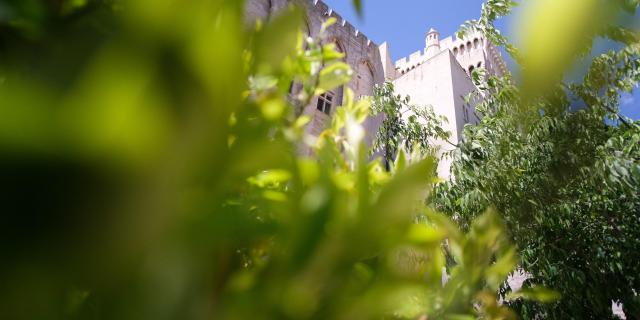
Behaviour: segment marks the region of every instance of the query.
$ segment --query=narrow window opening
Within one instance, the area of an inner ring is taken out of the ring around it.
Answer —
[[[318,97],[317,107],[317,111],[318,110],[326,114],[326,115],[330,115],[331,113],[333,103],[334,95],[332,92],[326,92]]]
[[[465,105],[463,105],[463,112],[464,122],[467,123],[469,122],[469,116],[468,107]]]

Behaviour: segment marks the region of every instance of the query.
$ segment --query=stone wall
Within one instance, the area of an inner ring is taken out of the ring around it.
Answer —
[[[461,133],[458,129],[459,108],[456,107],[460,104],[456,90],[461,85],[453,82],[465,81],[468,85],[473,86],[470,79],[460,78],[467,76],[449,50],[443,50],[435,56],[421,64],[408,73],[399,76],[394,82],[396,93],[402,96],[409,96],[412,104],[423,106],[432,106],[436,114],[444,116],[448,119],[448,123],[444,124],[444,129],[452,133],[450,140],[454,145],[459,141]],[[451,163],[451,159],[443,158],[438,165],[438,177],[448,178]],[[453,150],[453,146],[445,141],[432,141],[432,143],[440,148],[442,154]],[[407,111],[406,116],[411,114]]]
[[[247,0],[246,6],[247,18],[250,22],[256,19],[268,19],[289,5],[300,5],[306,13],[306,22],[304,27],[311,37],[317,37],[323,23],[330,17],[336,18],[337,23],[327,29],[327,36],[324,42],[334,42],[345,55],[345,62],[351,66],[354,72],[353,79],[347,86],[353,90],[356,97],[369,96],[373,94],[373,85],[384,83],[384,71],[378,45],[374,43],[347,21],[321,1],[315,0]],[[316,108],[317,104],[317,96],[303,112],[313,117],[308,129],[309,133],[317,136],[330,122],[331,115],[327,116]],[[364,124],[367,131],[367,143],[371,142],[381,122],[381,118],[371,118]],[[344,88],[334,88],[333,92],[335,100],[331,113],[335,112],[335,108],[342,103]]]
[[[272,11],[273,7],[272,0],[253,0],[249,1],[246,1],[245,6],[245,14],[247,23],[251,23],[259,19],[263,21],[268,19]]]

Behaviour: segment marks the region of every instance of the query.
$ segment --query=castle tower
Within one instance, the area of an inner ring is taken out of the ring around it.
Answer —
[[[426,38],[426,47],[425,54],[427,59],[434,56],[441,51],[440,48],[439,32],[432,28],[431,28],[429,32],[427,33]]]

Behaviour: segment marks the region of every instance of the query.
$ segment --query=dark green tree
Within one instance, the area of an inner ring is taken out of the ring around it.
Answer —
[[[599,3],[594,6],[603,13],[596,29],[576,27],[572,29],[576,34],[557,28],[552,30],[578,42],[568,44],[563,59],[549,54],[547,62],[559,68],[537,68],[540,57],[531,55],[531,48],[537,46],[539,54],[546,49],[544,34],[532,39],[529,50],[520,51],[509,45],[509,50],[522,65],[522,85],[517,85],[509,76],[502,79],[491,77],[482,82],[478,73],[473,76],[486,99],[477,108],[483,118],[479,125],[466,127],[452,170],[455,180],[438,186],[434,202],[437,208],[447,212],[464,227],[468,227],[469,221],[487,207],[494,206],[506,221],[511,237],[519,247],[523,267],[533,276],[529,282],[542,284],[561,293],[563,298],[555,304],[542,305],[532,302],[510,301],[524,319],[533,319],[539,316],[551,319],[611,319],[611,300],[622,301],[628,318],[640,318],[640,302],[636,294],[640,288],[640,137],[640,124],[619,115],[619,94],[637,88],[640,77],[640,44],[636,33],[623,27],[604,13],[609,11],[634,15],[638,1]],[[462,31],[479,30],[485,32],[498,43],[509,44],[493,27],[493,19],[508,13],[513,3],[509,1],[489,1],[480,20],[468,22]],[[597,34],[618,41],[623,48],[591,58],[585,55]],[[578,56],[591,62],[585,76],[576,82],[560,82],[561,76]],[[548,26],[537,26],[541,29],[553,28],[556,15],[562,16],[569,13],[550,11],[544,13]],[[573,1],[576,11],[583,5],[594,5]]]

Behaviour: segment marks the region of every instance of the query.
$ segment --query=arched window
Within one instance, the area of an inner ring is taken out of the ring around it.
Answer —
[[[343,59],[344,60],[346,60],[346,56],[347,53],[344,49],[344,48],[341,43],[338,39],[334,39],[333,41],[336,47],[337,51],[344,54],[345,56]]]
[[[472,71],[476,68],[472,65],[470,65],[468,71],[469,69],[469,75],[470,75],[474,72]]]
[[[344,89],[343,86],[339,86],[319,96],[317,102],[316,109],[321,112],[327,115],[331,115],[334,108],[342,103]],[[344,47],[341,43],[339,39],[335,38],[330,41],[335,45],[337,51],[341,53],[345,54],[345,58],[342,59],[346,61],[346,53]]]
[[[453,50],[454,55],[458,55],[459,51],[457,47]]]
[[[357,67],[356,87],[357,91],[356,93],[360,96],[373,96],[374,80],[374,76],[373,69],[371,65],[368,60],[363,60]]]
[[[480,68],[482,67],[482,62],[478,62],[477,67]]]
[[[467,47],[470,52],[472,48],[472,44],[469,40],[467,43]]]
[[[312,37],[310,25],[308,19],[309,18],[305,18],[305,21],[303,25],[303,29],[300,31],[303,32],[303,35],[301,36],[306,37],[303,40],[304,49],[306,50],[309,49],[308,40],[308,39]]]
[[[307,19],[305,19],[301,32],[303,37],[305,37],[303,40],[304,49],[306,50],[310,48],[309,47],[307,40],[311,37],[311,30]],[[299,83],[295,81],[294,81],[290,83],[289,88],[289,93],[290,95],[294,95],[298,93],[302,90],[302,84]],[[268,0],[269,6],[270,7],[269,11],[271,11],[272,1],[273,0]]]
[[[461,55],[465,53],[465,48],[464,44],[460,46],[460,53]]]
[[[476,39],[474,39],[474,49],[477,49],[479,45],[479,41],[476,37]]]

